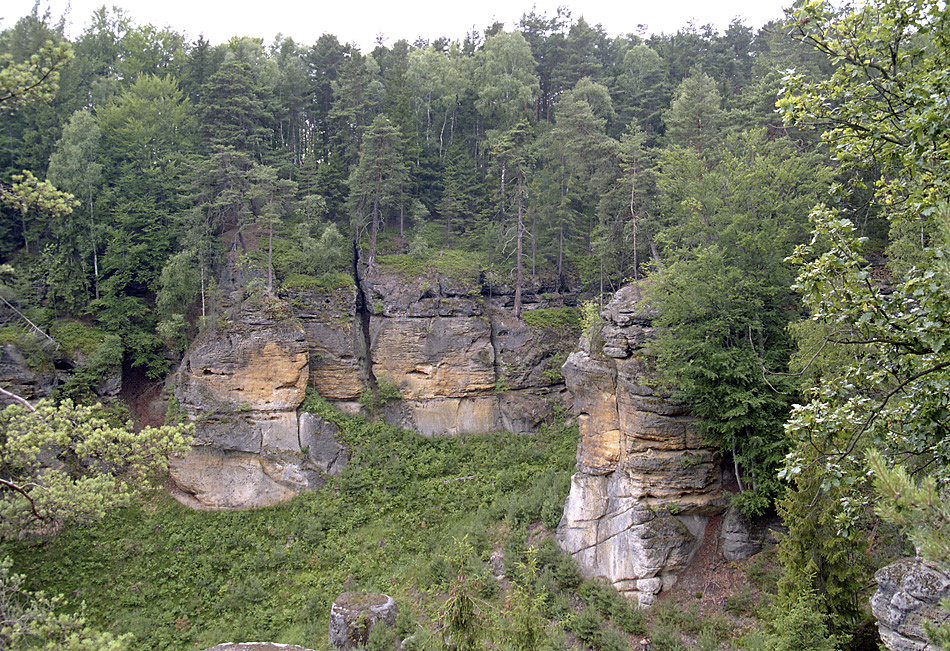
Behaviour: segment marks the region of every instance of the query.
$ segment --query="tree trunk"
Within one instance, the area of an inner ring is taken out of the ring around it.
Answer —
[[[368,259],[368,265],[372,268],[375,264],[378,228],[378,214],[379,202],[377,198],[374,198],[373,203],[371,225],[370,248]]]
[[[517,236],[516,263],[516,279],[514,299],[514,313],[516,318],[521,318],[521,299],[523,275],[523,235],[524,231],[523,210],[523,177],[519,173],[518,186]]]
[[[658,249],[654,241],[648,231],[644,234],[646,238],[650,247],[652,256],[658,272],[663,272],[663,266],[659,256]]]
[[[639,266],[637,246],[638,244],[637,232],[638,226],[635,208],[635,173],[631,181],[631,189],[630,204],[629,206],[633,229],[633,256],[634,280],[638,280],[639,276],[638,266]]]
[[[274,228],[273,223],[273,217],[270,217],[269,222],[268,260],[268,269],[267,290],[268,294],[273,294],[273,232]]]

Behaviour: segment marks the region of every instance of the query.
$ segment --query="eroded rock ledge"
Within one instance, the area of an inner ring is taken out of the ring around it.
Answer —
[[[670,588],[699,547],[708,519],[724,509],[719,458],[715,450],[705,446],[684,405],[652,389],[653,359],[648,347],[654,336],[652,310],[643,302],[638,285],[621,288],[602,312],[605,322],[602,333],[591,342],[582,337],[581,350],[570,354],[562,369],[580,427],[576,470],[557,535],[562,547],[576,558],[585,574],[609,580],[620,591],[647,607],[662,590]]]
[[[176,497],[192,507],[212,509],[252,508],[281,502],[304,490],[319,485],[321,473],[337,472],[346,458],[334,438],[336,427],[310,414],[296,412],[304,398],[308,379],[308,350],[304,331],[281,300],[257,296],[240,303],[228,321],[198,338],[185,356],[176,376],[175,395],[187,417],[196,424],[195,440],[189,454],[172,462],[170,475],[177,489]]]

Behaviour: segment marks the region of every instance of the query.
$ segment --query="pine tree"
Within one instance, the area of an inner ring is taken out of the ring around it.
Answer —
[[[407,172],[401,151],[401,135],[384,115],[378,115],[366,132],[358,165],[350,177],[350,202],[358,239],[365,227],[365,219],[369,217],[370,239],[367,261],[370,266],[374,265],[376,260],[377,241],[381,221],[385,216],[386,209],[398,207],[403,200],[403,190]]]

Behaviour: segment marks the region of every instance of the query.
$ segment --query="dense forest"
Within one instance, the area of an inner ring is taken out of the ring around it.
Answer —
[[[777,552],[784,571],[774,588],[773,626],[743,648],[806,649],[863,648],[869,582],[875,568],[913,547],[938,564],[950,559],[943,528],[949,516],[940,499],[950,474],[947,438],[950,296],[947,148],[949,12],[940,2],[883,0],[855,9],[808,2],[754,32],[737,19],[724,31],[690,25],[673,34],[610,36],[564,9],[553,16],[526,13],[510,32],[500,23],[455,41],[379,44],[366,54],[328,34],[311,44],[238,37],[218,45],[134,21],[134,16],[103,6],[78,38],[66,39],[63,22],[37,8],[0,34],[0,339],[30,351],[82,331],[90,348],[55,400],[88,402],[105,368],[117,366],[162,379],[198,334],[215,327],[220,307],[219,274],[227,258],[258,268],[263,293],[351,284],[360,265],[423,271],[433,263],[465,267],[489,284],[514,287],[513,315],[522,316],[521,290],[577,293],[595,306],[626,283],[643,281],[658,315],[656,353],[663,386],[685,401],[740,482],[735,501],[750,518],[779,512],[789,533]],[[171,427],[152,444],[166,453],[183,444]],[[521,625],[540,607],[525,587]],[[439,442],[433,455],[467,454]],[[507,509],[527,485],[512,484]]]

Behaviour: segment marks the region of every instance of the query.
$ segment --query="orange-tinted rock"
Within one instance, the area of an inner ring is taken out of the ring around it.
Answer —
[[[582,338],[581,350],[570,354],[562,370],[580,427],[576,469],[557,535],[563,548],[574,556],[586,574],[605,578],[642,605],[651,605],[660,591],[670,587],[698,547],[708,518],[724,509],[719,458],[714,450],[705,445],[684,405],[652,389],[652,357],[648,347],[653,335],[651,310],[642,303],[635,285],[620,289],[602,313],[606,322],[593,350],[590,342]]]
[[[201,334],[184,358],[176,376],[175,394],[185,414],[197,426],[192,449],[185,457],[172,460],[170,474],[180,500],[195,507],[213,509],[252,508],[283,502],[303,490],[319,485],[321,472],[329,471],[308,450],[315,443],[316,429],[309,425],[307,443],[301,444],[301,422],[296,410],[304,400],[309,374],[307,341],[299,321],[291,317],[286,304],[272,297],[237,305],[220,329]]]

